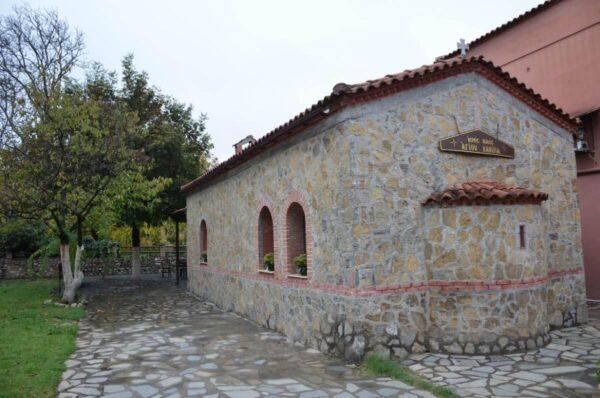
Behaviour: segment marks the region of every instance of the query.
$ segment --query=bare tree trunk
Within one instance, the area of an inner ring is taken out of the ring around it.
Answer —
[[[131,252],[132,270],[132,280],[139,280],[141,277],[141,272],[140,249],[140,233],[139,229],[135,223],[131,228],[132,238],[132,248]]]
[[[81,264],[81,255],[84,249],[84,245],[78,245],[77,247],[73,269],[71,266],[69,244],[67,243],[60,243],[60,255],[63,274],[64,290],[62,300],[68,303],[73,303],[75,299],[75,295],[83,280],[83,273],[80,268]]]

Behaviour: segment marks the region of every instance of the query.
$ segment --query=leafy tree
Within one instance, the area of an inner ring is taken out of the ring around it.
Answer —
[[[114,179],[128,167],[129,155],[124,144],[126,132],[131,128],[131,118],[117,108],[109,114],[104,110],[101,102],[87,96],[82,88],[71,84],[56,103],[49,103],[48,118],[35,124],[28,133],[22,134],[21,143],[16,147],[3,150],[0,156],[1,163],[2,195],[5,206],[25,217],[41,217],[53,230],[61,241],[60,251],[65,285],[64,299],[69,302],[73,301],[75,293],[83,278],[80,267],[84,221]],[[74,265],[69,260],[69,231],[76,231],[77,249]]]
[[[110,99],[114,92],[111,77],[97,68],[93,69],[86,82],[81,84],[69,78],[84,48],[81,34],[72,35],[67,24],[54,13],[22,7],[15,9],[14,15],[0,19],[0,208],[4,214],[10,214],[31,220],[43,220],[60,240],[60,253],[65,287],[63,301],[72,302],[83,277],[80,267],[84,221],[99,201],[113,179],[127,169],[132,160],[125,143],[135,119],[117,102]],[[74,262],[70,260],[69,235],[72,230],[77,234],[77,247]]]
[[[139,249],[140,245],[140,220],[148,219],[154,216],[152,212],[157,210],[161,201],[159,194],[170,184],[171,180],[167,178],[159,177],[151,179],[147,179],[139,169],[122,173],[111,188],[108,194],[110,198],[111,206],[116,216],[122,222],[131,227],[132,245],[132,278],[135,280],[141,278],[141,265]]]
[[[33,223],[20,218],[12,219],[0,221],[0,253],[22,253],[29,254],[33,253],[40,248],[45,237],[44,224],[39,222]]]
[[[121,222],[131,228],[132,256],[132,275],[134,279],[140,277],[139,247],[140,243],[140,229],[143,224],[158,225],[164,221],[172,211],[183,206],[183,199],[179,192],[180,186],[206,169],[209,164],[212,146],[209,135],[205,133],[205,115],[194,118],[192,108],[160,93],[158,89],[150,85],[147,73],[137,71],[133,64],[133,55],[127,55],[123,61],[121,100],[125,103],[128,111],[137,114],[136,132],[127,143],[131,150],[143,152],[149,161],[133,173],[123,176],[119,185],[123,189],[121,193],[115,195],[114,210]]]

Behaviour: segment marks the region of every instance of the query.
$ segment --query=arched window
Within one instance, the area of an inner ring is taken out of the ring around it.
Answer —
[[[259,268],[268,271],[274,271],[274,242],[273,221],[271,213],[266,206],[261,209],[259,216],[258,232],[259,258]]]
[[[288,272],[292,274],[298,274],[303,276],[307,276],[307,271],[306,228],[305,213],[300,203],[294,202],[289,207],[286,214],[286,224],[287,264]]]
[[[208,237],[207,228],[205,220],[202,220],[200,226],[200,259],[201,263],[207,264],[208,262],[208,252],[207,254],[208,246]]]

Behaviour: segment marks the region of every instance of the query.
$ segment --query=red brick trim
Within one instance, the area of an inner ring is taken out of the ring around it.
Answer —
[[[205,249],[207,254],[207,260],[210,258],[208,254],[209,242],[208,232],[208,228],[207,224],[206,219],[202,218],[200,223],[199,234],[199,248],[200,258],[202,255],[203,249]],[[203,236],[202,227],[203,224],[204,226],[205,232],[205,236]],[[199,263],[206,265],[208,264],[208,260],[207,262],[202,262],[202,261]],[[203,242],[204,239],[207,242]],[[203,248],[204,245],[207,246]]]
[[[295,265],[290,263],[288,257],[288,236],[289,228],[287,218],[287,214],[288,210],[292,204],[296,203],[300,205],[304,213],[305,221],[305,238],[307,265],[307,278],[297,278],[296,280],[302,283],[309,280],[313,271],[313,254],[312,252],[313,242],[311,230],[312,220],[310,209],[302,193],[298,191],[294,191],[289,194],[280,217],[283,234],[282,238],[283,242],[282,259],[282,275],[295,274]]]
[[[401,285],[392,285],[363,288],[352,288],[340,285],[332,285],[311,283],[308,287],[305,280],[293,278],[281,279],[276,279],[260,274],[232,270],[228,270],[212,267],[207,268],[196,265],[190,267],[204,272],[208,272],[251,280],[261,280],[288,287],[307,289],[347,296],[356,297],[384,296],[402,293],[421,292],[433,290],[444,292],[476,292],[489,291],[520,290],[545,285],[552,279],[565,278],[579,275],[583,273],[583,268],[576,268],[550,272],[547,277],[537,277],[513,280],[470,280],[448,281],[413,282]]]
[[[583,273],[583,269],[579,268],[575,268],[571,269],[559,270],[549,271],[548,276],[550,279],[559,278],[566,276],[575,275],[582,273]]]
[[[260,216],[262,209],[266,207],[270,213],[273,223],[273,250],[275,262],[275,266],[274,273],[263,272],[264,275],[276,276],[278,273],[278,265],[280,254],[278,243],[278,225],[274,208],[270,199],[265,197],[260,202],[257,210],[256,227],[254,230],[254,238],[255,246],[257,251],[256,256],[257,260],[257,271],[259,272],[264,271],[262,262],[259,255],[260,251],[260,238],[259,234],[260,224]]]

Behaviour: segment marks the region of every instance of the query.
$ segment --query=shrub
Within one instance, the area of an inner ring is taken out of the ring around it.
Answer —
[[[307,276],[307,262],[306,255],[307,254],[303,253],[294,258],[293,260],[298,269],[298,273],[303,276]]]
[[[116,255],[118,254],[120,248],[120,244],[116,241],[100,239],[95,241],[92,237],[84,237],[83,242],[85,249],[84,253],[86,257],[91,258],[104,258]]]
[[[46,238],[43,224],[21,219],[0,219],[0,253],[8,253],[29,255],[35,252],[45,245]]]
[[[274,262],[274,253],[269,253],[264,256],[263,261],[266,270],[273,272],[275,263]]]

